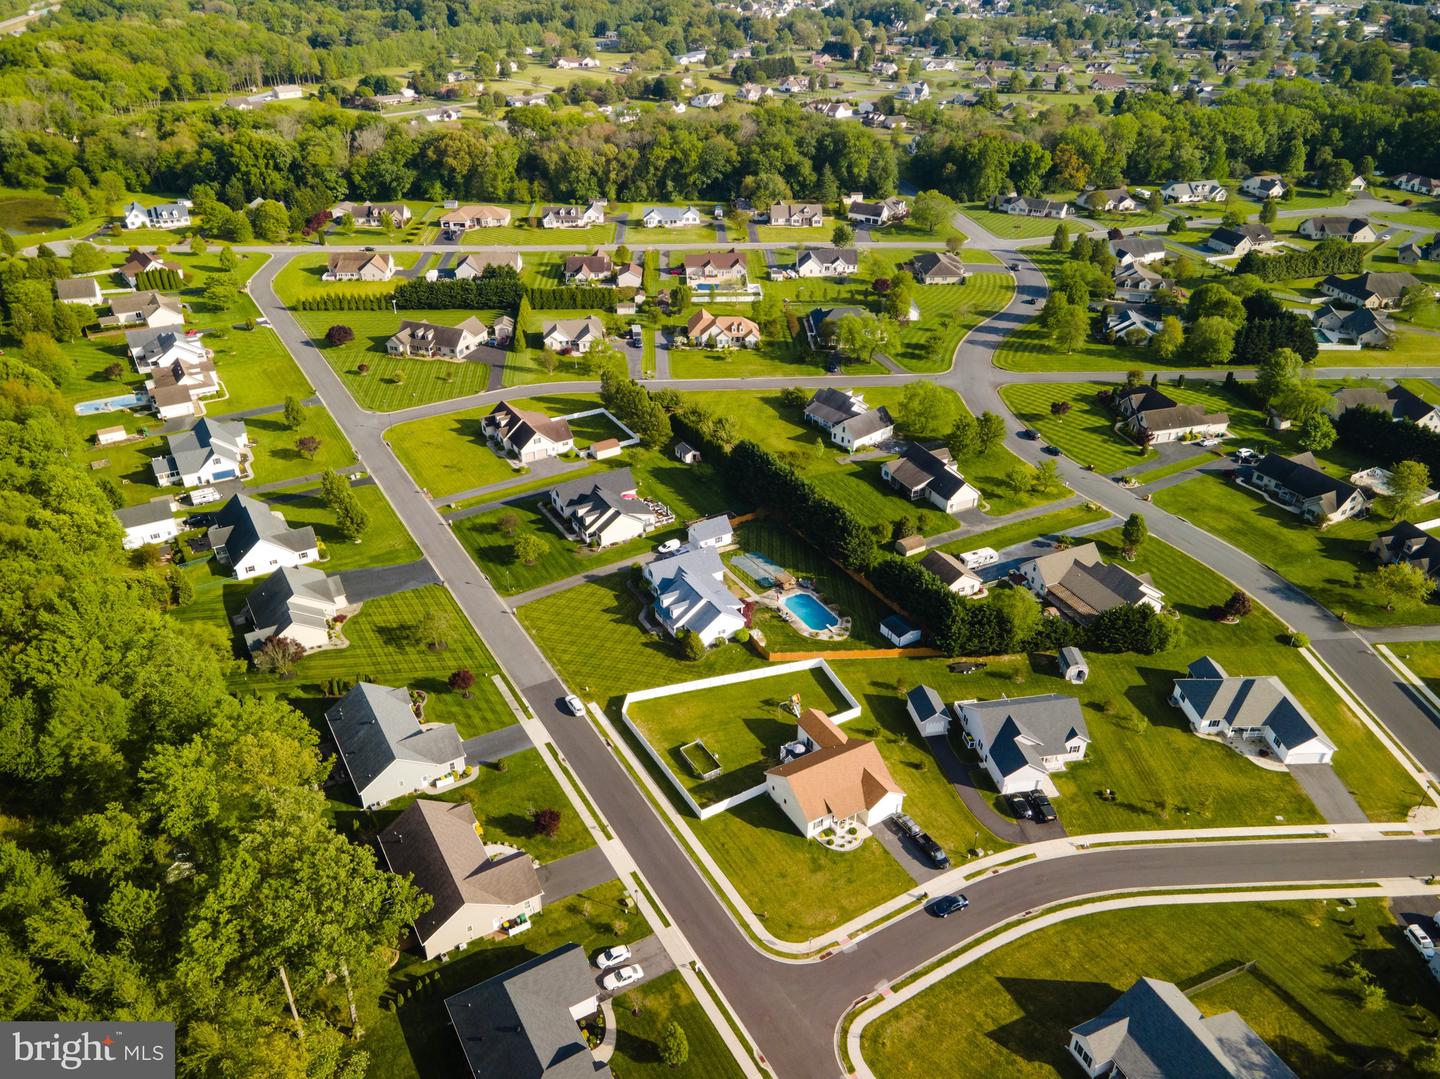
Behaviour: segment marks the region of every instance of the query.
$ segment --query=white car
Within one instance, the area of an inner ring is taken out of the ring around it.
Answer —
[[[1203,447],[1212,447],[1221,444],[1221,439],[1217,437],[1211,437],[1200,440],[1199,445]]]
[[[663,554],[669,554],[678,551],[681,545],[681,540],[674,538],[661,542],[657,549],[658,553]]]
[[[638,965],[631,965],[612,972],[604,977],[601,984],[606,990],[615,991],[631,985],[642,979],[644,975],[642,968]]]
[[[608,969],[629,961],[632,953],[628,946],[621,944],[602,951],[596,958],[595,962],[597,967],[602,970]]]
[[[1244,463],[1254,459],[1258,456],[1255,452],[1247,447],[1243,447],[1236,450],[1233,455],[1238,462]]]
[[[572,715],[579,717],[584,716],[584,707],[582,702],[579,697],[573,694],[568,694],[565,699],[565,705]]]
[[[1430,937],[1419,925],[1411,924],[1406,927],[1404,934],[1406,938],[1425,960],[1430,960],[1436,956],[1436,948]]]

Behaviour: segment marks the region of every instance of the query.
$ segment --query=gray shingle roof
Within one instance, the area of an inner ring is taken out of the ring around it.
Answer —
[[[1190,677],[1176,680],[1176,686],[1202,721],[1220,720],[1229,728],[1267,728],[1279,746],[1289,749],[1317,738],[1328,741],[1318,724],[1312,719],[1277,676],[1243,676],[1227,677],[1218,663],[1205,657],[1190,665]]]
[[[963,706],[968,715],[979,725],[991,759],[1003,775],[1012,775],[1028,764],[1041,767],[1040,758],[1067,753],[1066,743],[1078,736],[1089,741],[1088,728],[1077,699],[1059,693],[1018,698],[968,702]]]
[[[351,778],[361,792],[393,762],[403,760],[429,764],[441,764],[464,757],[464,750],[455,727],[449,724],[434,724],[423,727],[413,713],[408,690],[362,682],[357,684],[335,705],[326,712],[326,718]]]
[[[335,606],[344,599],[344,588],[338,575],[332,577],[310,566],[281,567],[247,595],[246,605],[256,632],[265,635],[282,634],[292,625],[302,625],[323,630],[329,621],[318,608]],[[311,604],[292,602],[297,599],[308,600]]]
[[[263,539],[297,552],[316,548],[316,538],[312,526],[292,529],[263,503],[244,495],[235,495],[216,513],[215,524],[207,533],[212,547],[224,547],[231,565],[237,564]]]

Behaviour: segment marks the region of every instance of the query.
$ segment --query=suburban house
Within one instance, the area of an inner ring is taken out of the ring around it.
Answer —
[[[869,411],[862,393],[825,387],[815,391],[802,413],[805,421],[828,431],[837,425]]]
[[[187,200],[160,204],[149,207],[142,206],[139,202],[133,201],[124,208],[122,216],[123,227],[128,230],[145,228],[162,229],[172,229],[188,227],[191,223],[191,205]]]
[[[1120,606],[1146,606],[1157,612],[1163,609],[1163,593],[1154,586],[1148,574],[1136,575],[1119,565],[1103,563],[1096,544],[1092,542],[1056,551],[1022,563],[1019,570],[1026,585],[1042,602],[1054,607],[1072,621],[1087,625],[1104,612]]]
[[[582,477],[559,484],[550,490],[550,505],[555,514],[585,542],[595,547],[605,547],[639,537],[654,529],[660,522],[660,513],[654,506],[637,496],[637,486],[631,468],[619,468],[596,476]]]
[[[444,211],[438,221],[442,231],[461,232],[478,229],[508,226],[511,222],[511,212],[507,208],[491,205],[479,205],[471,204]]]
[[[813,308],[801,321],[812,349],[822,351],[835,351],[839,346],[839,326],[845,318],[871,319],[875,316],[869,310],[856,306],[841,306],[830,308]]]
[[[696,95],[691,98],[689,103],[692,108],[717,108],[724,104],[724,97],[723,93],[713,91]]]
[[[540,912],[543,891],[531,856],[522,850],[500,845],[487,846],[479,834],[473,806],[468,800],[454,803],[422,798],[415,801],[376,838],[391,872],[406,878],[433,899],[433,905],[414,922],[415,937],[426,960],[435,959],[498,931],[517,930]]]
[[[1155,1076],[1225,1079],[1299,1079],[1296,1075],[1234,1010],[1207,1017],[1173,983],[1143,977],[1097,1017],[1070,1030],[1069,1051],[1091,1079]]]
[[[703,519],[688,526],[687,533],[687,546],[693,550],[708,548],[716,549],[730,545],[734,542],[733,526],[728,515],[723,514]]]
[[[446,999],[445,1006],[473,1079],[610,1079],[610,1068],[596,1062],[577,1024],[600,1010],[596,975],[580,945],[570,943],[534,958]]]
[[[184,324],[184,312],[179,298],[151,291],[113,297],[110,302],[110,316],[100,317],[100,326],[126,326],[139,325],[154,329],[180,327]]]
[[[128,259],[116,272],[131,288],[137,288],[140,274],[155,270],[162,269],[174,271],[180,278],[184,279],[184,269],[180,264],[166,261],[150,253],[133,249],[129,252]]]
[[[230,568],[238,579],[244,580],[283,566],[297,566],[318,560],[319,554],[313,527],[290,528],[279,513],[247,495],[234,495],[215,515],[215,523],[208,531],[207,538],[217,563]]]
[[[797,277],[807,278],[822,277],[847,277],[859,273],[858,251],[854,248],[808,248],[802,249],[797,257],[795,265],[795,273]]]
[[[931,93],[929,84],[923,81],[915,81],[901,86],[894,93],[895,99],[900,102],[907,103],[918,103],[929,99]]]
[[[686,332],[691,344],[723,350],[734,347],[755,348],[760,342],[761,337],[759,325],[745,316],[726,313],[716,315],[701,307],[687,322]]]
[[[395,227],[405,227],[411,219],[412,213],[408,206],[403,203],[380,203],[344,201],[331,208],[330,214],[333,221],[349,216],[357,226],[373,228],[386,228],[391,226],[392,220]]]
[[[1134,308],[1126,307],[1112,312],[1106,319],[1106,332],[1114,339],[1146,341],[1161,329],[1161,321]]]
[[[396,271],[392,254],[375,252],[341,252],[332,254],[328,257],[326,273],[321,278],[325,281],[360,281],[381,282],[390,280]]]
[[[1144,385],[1117,397],[1124,426],[1137,441],[1159,443],[1179,441],[1187,437],[1224,437],[1228,432],[1228,414],[1223,412],[1211,414],[1198,405],[1178,403],[1156,388]]]
[[[1141,207],[1125,188],[1113,188],[1111,189],[1095,189],[1081,194],[1076,201],[1083,207],[1094,212],[1117,213],[1129,213],[1137,211]]]
[[[166,421],[204,414],[202,398],[219,393],[220,385],[213,362],[207,353],[201,357],[180,356],[151,370],[151,377],[146,380],[144,394],[158,417]]]
[[[1410,239],[1402,243],[1395,253],[1397,261],[1405,265],[1414,265],[1422,261],[1433,261],[1440,260],[1440,244],[1433,239],[1427,242]]]
[[[427,790],[441,790],[454,784],[466,770],[465,752],[455,726],[443,723],[422,724],[408,690],[359,681],[338,703],[325,712],[326,721],[344,766],[364,808],[376,809],[399,797]]]
[[[1351,309],[1331,303],[1319,305],[1310,318],[1317,340],[1320,344],[1355,345],[1366,347],[1388,347],[1393,339],[1395,331],[1370,308],[1360,307]]]
[[[805,708],[798,718],[797,740],[782,752],[782,764],[765,771],[768,794],[803,835],[808,839],[829,828],[840,832],[851,826],[874,827],[902,809],[904,792],[898,787],[873,742],[850,738],[819,709]]]
[[[176,516],[174,503],[168,497],[134,506],[124,507],[113,511],[123,531],[122,547],[127,550],[133,550],[145,545],[164,543],[178,536],[183,529],[183,519]]]
[[[609,253],[598,251],[591,255],[574,255],[566,257],[562,266],[564,281],[568,284],[593,284],[607,281],[614,274],[614,265]]]
[[[504,253],[491,252],[467,254],[453,264],[450,272],[455,279],[465,280],[481,277],[486,269],[491,266],[508,266],[519,272],[523,267],[523,256],[517,252]]]
[[[881,471],[882,479],[911,501],[925,500],[945,512],[953,514],[979,506],[980,492],[966,481],[954,465],[948,449],[944,447],[930,448],[912,442],[898,459],[884,462]]]
[[[895,221],[904,219],[909,213],[909,206],[904,200],[897,197],[892,197],[880,201],[870,202],[852,198],[847,204],[847,217],[852,221],[868,227],[882,227]]]
[[[552,61],[552,67],[564,70],[592,68],[600,67],[599,61],[593,57],[573,57],[559,56]]]
[[[482,419],[481,430],[484,435],[498,444],[502,450],[523,464],[528,464],[574,450],[574,438],[569,424],[564,418],[555,418],[539,412],[518,409],[506,402],[500,402]]]
[[[439,325],[421,321],[403,320],[398,332],[387,341],[387,352],[391,355],[433,359],[462,360],[487,341],[491,331],[478,319],[471,316],[456,326]]]
[[[1251,470],[1246,482],[1280,505],[1298,513],[1306,520],[1323,526],[1368,513],[1370,499],[1355,485],[1332,477],[1319,468],[1313,454],[1306,452],[1288,458],[1272,452],[1266,454]]]
[[[1440,194],[1440,180],[1410,172],[1403,172],[1391,178],[1391,185],[1404,191],[1426,195],[1432,197]]]
[[[925,252],[916,255],[909,263],[910,268],[918,283],[925,285],[948,284],[964,284],[967,276],[964,264],[960,259],[948,252]]]
[[[1276,174],[1250,176],[1240,183],[1240,189],[1241,193],[1260,200],[1266,200],[1284,197],[1287,187],[1283,180]]]
[[[699,210],[692,206],[682,208],[653,206],[645,208],[641,217],[641,224],[647,228],[674,228],[700,225],[702,220]]]
[[[208,485],[222,480],[248,478],[252,454],[251,443],[243,422],[202,418],[190,431],[168,436],[168,455],[150,459],[158,485],[178,484],[187,488]]]
[[[607,339],[604,321],[598,315],[590,315],[583,318],[558,320],[545,325],[542,334],[542,344],[544,348],[563,353],[567,352],[584,353]]]
[[[1203,180],[1191,182],[1173,182],[1162,187],[1160,191],[1165,202],[1187,204],[1213,202],[1224,202],[1228,197],[1228,192],[1222,184],[1212,180]]]
[[[706,546],[682,551],[646,563],[641,573],[655,595],[652,609],[657,619],[673,637],[687,630],[696,634],[707,647],[724,641],[746,625],[744,606],[724,584],[725,567],[715,546]]]
[[[539,216],[540,223],[543,228],[584,228],[605,223],[606,202],[593,201],[584,206],[572,205],[551,205],[543,207]]]
[[[1395,421],[1408,421],[1433,432],[1440,432],[1440,407],[1431,404],[1404,386],[1398,384],[1383,391],[1375,387],[1363,386],[1341,388],[1331,395],[1333,415],[1340,415],[1352,408],[1363,407],[1374,409],[1387,414]]]
[[[981,578],[954,556],[942,550],[934,550],[926,553],[921,562],[921,566],[939,578],[949,591],[961,596],[968,597],[977,595],[985,591],[985,585]]]
[[[951,714],[939,695],[932,687],[925,685],[917,685],[906,693],[906,711],[922,737],[943,737],[949,730],[951,722]]]
[[[308,565],[279,568],[248,594],[245,607],[246,620],[253,629],[244,636],[247,647],[252,653],[273,636],[292,640],[308,651],[324,647],[330,642],[330,628],[335,616],[348,604],[341,575],[330,576]]]
[[[193,365],[210,360],[210,351],[202,344],[202,338],[169,328],[158,328],[125,331],[127,351],[137,371],[143,374],[180,362]]]
[[[1050,694],[999,700],[959,702],[954,706],[969,746],[973,747],[1002,795],[1040,790],[1053,798],[1059,794],[1049,775],[1064,770],[1070,762],[1083,760],[1091,738],[1078,700],[1067,695]]]
[[[725,252],[713,252],[685,255],[682,262],[686,283],[692,285],[705,285],[738,283],[744,284],[747,280],[746,255],[742,252],[733,250]]]
[[[889,440],[894,434],[894,421],[885,405],[849,417],[831,426],[828,432],[831,441],[851,452]]]
[[[1206,240],[1206,245],[1209,249],[1225,254],[1242,256],[1254,249],[1272,244],[1276,241],[1273,232],[1267,225],[1251,222],[1235,226],[1222,226],[1215,229]]]
[[[1121,300],[1145,303],[1152,301],[1157,293],[1165,287],[1165,281],[1159,274],[1140,263],[1116,265],[1113,278],[1116,298]]]
[[[615,271],[614,282],[617,287],[638,289],[643,285],[644,270],[642,265],[637,262],[631,262],[621,266],[616,266]],[[643,299],[637,295],[636,300]]]
[[[818,227],[823,225],[823,211],[820,203],[788,203],[782,202],[771,205],[768,212],[768,221],[770,225],[790,227]]]
[[[1374,227],[1365,219],[1340,216],[1315,216],[1302,222],[1297,231],[1304,238],[1316,241],[1333,238],[1343,239],[1353,243],[1369,244],[1378,240],[1378,234]]]
[[[65,303],[82,304],[97,307],[102,305],[103,301],[98,279],[93,277],[81,277],[79,278],[58,279],[54,282],[57,301]]]
[[[1138,235],[1131,235],[1112,240],[1109,245],[1119,265],[1144,264],[1164,259],[1168,253],[1162,241],[1153,237]]]
[[[1175,680],[1170,702],[1182,710],[1196,733],[1219,736],[1229,740],[1261,739],[1282,764],[1330,764],[1336,748],[1277,676],[1228,676],[1218,662],[1206,656],[1189,663],[1187,677]]]
[[[1367,272],[1356,277],[1344,279],[1332,274],[1321,280],[1317,287],[1325,294],[1352,306],[1373,309],[1389,309],[1397,307],[1405,290],[1421,284],[1420,280],[1407,271],[1390,272]]]
[[[1012,192],[1005,196],[991,196],[992,208],[1011,215],[1047,218],[1067,218],[1072,216],[1073,211],[1069,203],[1038,197],[1023,196]]]
[[[1398,562],[1418,567],[1427,577],[1435,578],[1440,577],[1440,541],[1411,522],[1402,520],[1377,536],[1369,545],[1369,550],[1383,565]]]

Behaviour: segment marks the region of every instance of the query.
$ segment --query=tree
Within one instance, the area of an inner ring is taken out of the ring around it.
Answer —
[[[1193,324],[1203,318],[1211,317],[1223,319],[1237,326],[1245,321],[1247,312],[1241,299],[1223,285],[1215,282],[1208,282],[1197,287],[1191,295],[1186,310],[1186,319]]]
[[[1133,652],[1144,654],[1155,654],[1178,646],[1180,634],[1180,622],[1159,613],[1147,606],[1135,606],[1123,604],[1101,613],[1087,628],[1086,635],[1089,646],[1096,651],[1110,653]]]
[[[1278,207],[1276,203],[1273,199],[1267,199],[1262,205],[1259,212],[1259,222],[1269,225],[1276,221],[1278,217]]]
[[[231,247],[227,245],[221,248],[218,258],[219,264],[224,272],[231,273],[239,266],[239,259]]]
[[[859,360],[871,361],[877,353],[892,351],[898,338],[898,328],[893,319],[860,315],[846,315],[840,319],[835,331],[836,343],[843,353]]]
[[[1089,324],[1086,308],[1073,304],[1066,304],[1056,312],[1050,333],[1053,342],[1058,350],[1067,354],[1071,353],[1085,341],[1088,332]]]
[[[289,214],[282,203],[268,199],[261,202],[252,212],[252,225],[255,236],[269,243],[281,243],[289,236],[290,230]]]
[[[687,1037],[684,1030],[678,1022],[673,1020],[667,1024],[661,1036],[660,1053],[662,1061],[672,1069],[680,1067],[688,1061],[690,1053]]]
[[[966,411],[962,411],[957,417],[946,440],[949,451],[955,460],[963,460],[977,453],[979,442],[978,420]]]
[[[832,244],[837,247],[845,247],[851,245],[854,241],[854,231],[850,225],[840,221],[834,227],[832,234]]]
[[[1329,417],[1322,412],[1316,411],[1302,422],[1299,431],[1298,442],[1303,449],[1314,451],[1324,451],[1333,445],[1337,437],[1335,429]]]
[[[1006,652],[1015,652],[1025,648],[1041,629],[1044,617],[1040,603],[1027,588],[995,588],[986,604],[999,615],[1005,628],[1005,637],[1000,647]]]
[[[459,692],[468,700],[471,696],[471,690],[476,680],[474,673],[467,668],[461,668],[451,673],[447,681],[448,686],[452,691]]]
[[[448,646],[448,637],[453,628],[450,614],[445,608],[437,606],[427,606],[412,627],[413,640],[433,652],[444,651]]]
[[[706,647],[704,640],[696,632],[686,629],[680,634],[678,639],[683,657],[691,661],[697,661],[705,655]]]
[[[897,418],[902,428],[910,435],[921,438],[936,438],[953,429],[962,409],[961,402],[955,393],[932,382],[926,381],[915,381],[906,386],[899,405]]]
[[[1059,222],[1056,226],[1050,244],[1050,250],[1059,253],[1067,253],[1071,247],[1070,235],[1068,230],[1063,222]]]
[[[1044,492],[1053,491],[1061,485],[1059,475],[1058,466],[1054,460],[1046,459],[1038,464],[1035,469],[1032,489]]]
[[[1058,418],[1062,417],[1072,410],[1073,406],[1070,400],[1060,399],[1051,402],[1050,407],[1050,411],[1051,415]]]
[[[21,337],[21,357],[24,362],[49,378],[57,387],[63,383],[73,370],[73,363],[52,337],[43,332],[28,332]]]
[[[1250,614],[1253,609],[1253,602],[1247,594],[1239,590],[1235,590],[1223,606],[1226,618],[1238,620]]]
[[[1418,606],[1434,590],[1435,582],[1417,565],[1401,562],[1395,562],[1381,566],[1371,574],[1372,585],[1376,593],[1385,600],[1387,610],[1406,609]]]
[[[354,340],[354,331],[350,326],[342,324],[336,324],[329,327],[326,334],[327,343],[333,347],[339,347],[349,343]]]
[[[977,420],[977,449],[980,454],[985,454],[1000,444],[1004,437],[1006,428],[1004,419],[998,415],[988,411],[983,411]]]
[[[345,497],[335,509],[337,528],[345,539],[351,542],[359,542],[370,522],[369,514],[352,492],[347,491]]]
[[[298,398],[292,395],[286,397],[283,409],[283,416],[286,426],[294,430],[303,424],[305,417],[304,407]]]
[[[318,437],[311,435],[299,437],[295,442],[296,451],[308,460],[313,460],[321,446],[321,441]]]
[[[1214,366],[1223,365],[1229,361],[1234,349],[1235,327],[1233,323],[1217,316],[1205,316],[1193,323],[1186,337],[1185,351],[1190,361]]]
[[[1005,482],[1014,494],[1019,494],[1031,489],[1035,479],[1035,472],[1031,467],[1022,463],[1018,463],[1006,473]]]
[[[228,275],[212,275],[203,292],[203,299],[207,306],[216,311],[222,312],[230,310],[238,302],[239,294],[238,287]]]
[[[191,237],[189,243],[191,253],[197,256],[202,256],[206,254],[208,250],[208,245],[202,236],[196,234]]]
[[[527,532],[517,536],[512,543],[512,553],[516,560],[527,566],[534,566],[548,551],[548,546],[543,539],[533,533]]]
[[[912,201],[909,220],[925,231],[933,233],[952,221],[958,208],[954,201],[948,196],[934,189],[918,193]]]
[[[1122,528],[1122,541],[1126,557],[1133,560],[1148,539],[1148,527],[1143,515],[1137,512],[1129,515]]]
[[[521,523],[519,515],[513,511],[504,511],[499,516],[496,523],[499,530],[506,538],[512,538],[516,535]]]
[[[266,673],[272,673],[283,677],[292,673],[295,665],[305,654],[304,647],[292,639],[281,636],[272,636],[263,642],[255,655],[254,662],[257,669]]]
[[[1179,319],[1172,315],[1167,315],[1161,321],[1160,329],[1150,338],[1150,348],[1160,360],[1167,362],[1179,355],[1184,345],[1184,329]]]
[[[1415,460],[1402,460],[1394,465],[1389,483],[1389,497],[1394,518],[1404,517],[1420,503],[1430,486],[1430,471],[1422,462]]]
[[[1260,363],[1257,369],[1255,389],[1262,402],[1267,404],[1281,398],[1299,382],[1303,364],[1301,357],[1293,349],[1279,348]]]

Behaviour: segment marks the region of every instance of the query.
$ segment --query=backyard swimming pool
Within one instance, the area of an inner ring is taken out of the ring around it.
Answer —
[[[136,408],[144,403],[145,397],[140,394],[133,393],[105,399],[99,399],[78,403],[73,407],[76,414],[83,416]]]
[[[826,631],[840,622],[839,616],[809,592],[798,592],[781,599],[781,605],[813,632]]]

